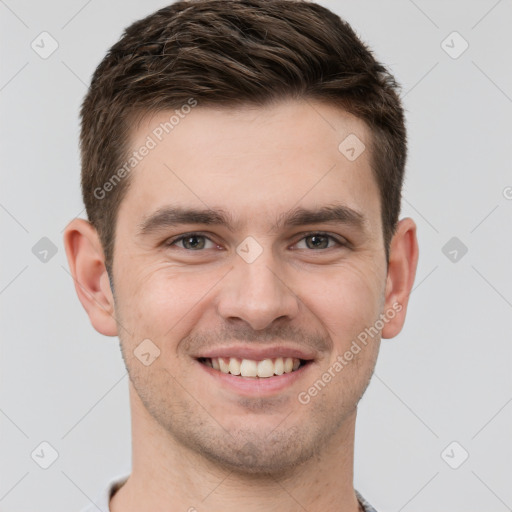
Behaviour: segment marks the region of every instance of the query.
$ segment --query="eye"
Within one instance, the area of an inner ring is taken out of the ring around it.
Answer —
[[[166,246],[174,246],[176,245],[181,248],[187,250],[196,251],[213,248],[217,246],[217,245],[204,235],[197,233],[188,233],[177,238],[170,240],[165,243]],[[209,242],[210,246],[207,246]]]
[[[181,235],[177,238],[171,239],[165,242],[166,247],[176,246],[181,249],[188,251],[192,251],[196,252],[208,249],[212,249],[220,247],[207,236],[201,233],[192,232]],[[346,241],[322,232],[315,232],[307,234],[295,244],[295,248],[300,249],[308,249],[317,251],[321,250],[330,249],[337,247],[344,247],[348,245]]]
[[[340,240],[330,235],[324,233],[318,232],[320,233],[312,233],[307,235],[300,240],[296,247],[300,249],[308,249],[319,250],[332,248],[337,246],[340,247],[348,245]],[[303,240],[306,243],[301,247],[299,247]]]

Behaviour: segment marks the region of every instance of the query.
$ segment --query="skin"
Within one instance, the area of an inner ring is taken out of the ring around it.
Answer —
[[[333,106],[319,102],[293,100],[258,108],[216,109],[198,106],[131,171],[133,181],[119,208],[113,264],[114,294],[110,287],[98,234],[88,222],[77,218],[69,224],[63,237],[78,296],[96,330],[106,336],[119,336],[124,360],[130,377],[133,450],[131,477],[110,501],[112,512],[151,511],[324,511],[357,512],[358,506],[353,487],[353,450],[357,405],[368,384],[375,366],[381,339],[397,336],[403,326],[418,259],[416,226],[412,218],[401,219],[392,241],[387,270],[381,223],[379,191],[370,169],[370,131],[362,121]],[[275,393],[245,395],[214,377],[194,358],[212,348],[277,346],[281,343],[310,351],[314,358],[289,385]],[[221,208],[239,223],[233,232],[223,225],[190,224],[165,227],[142,236],[137,231],[142,222],[159,208],[169,205],[200,208]],[[363,228],[331,222],[271,229],[277,218],[295,207],[316,208],[337,202],[364,214]],[[364,329],[374,325],[379,316],[393,309],[393,304],[402,306],[338,373],[332,370],[337,357],[346,352]],[[133,131],[131,145],[138,149],[159,124],[169,119],[170,113],[163,112],[146,117]],[[349,161],[337,148],[351,132],[366,142],[367,149],[354,161]],[[159,348],[161,355],[146,367],[133,353],[144,338]],[[248,235],[255,239],[263,252],[250,264],[235,251]],[[296,398],[331,368],[332,378],[306,405]],[[191,232],[200,232],[190,245],[183,241],[165,246],[165,242]],[[311,236],[318,232],[334,237],[321,239],[320,247],[313,245]]]

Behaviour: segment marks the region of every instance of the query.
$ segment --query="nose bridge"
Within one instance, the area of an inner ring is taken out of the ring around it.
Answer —
[[[238,246],[233,269],[226,277],[227,281],[224,286],[219,300],[218,309],[219,314],[226,320],[233,318],[238,318],[247,322],[256,330],[264,329],[276,319],[282,317],[294,318],[298,311],[298,299],[290,288],[284,281],[283,276],[279,271],[279,263],[275,259],[272,249],[268,246],[263,248],[260,244],[256,245],[254,240],[247,239]]]

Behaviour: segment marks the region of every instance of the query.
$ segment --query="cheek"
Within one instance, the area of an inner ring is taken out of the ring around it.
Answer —
[[[174,269],[166,267],[147,265],[142,272],[134,273],[132,269],[131,277],[120,292],[119,313],[128,324],[133,338],[140,339],[149,338],[157,342],[166,342],[170,339],[180,339],[185,336],[196,323],[202,307],[208,300],[208,291],[212,289],[222,276],[222,272],[214,271],[202,271],[198,269]]]
[[[345,265],[340,267],[327,278],[317,279],[317,286],[311,287],[305,295],[309,296],[309,302],[305,301],[307,307],[317,318],[332,340],[332,351],[326,360],[322,362],[308,389],[304,392],[318,393],[327,405],[330,397],[333,401],[325,407],[334,407],[338,412],[357,403],[368,385],[376,362],[380,345],[379,335],[370,336],[367,329],[373,326],[381,311],[383,282],[384,278],[381,270],[376,266]],[[328,384],[323,384],[318,384],[318,379]]]
[[[299,297],[309,311],[313,313],[328,331],[334,342],[343,346],[366,327],[372,324],[379,315],[382,299],[382,291],[384,279],[379,268],[374,265],[343,264],[333,268],[324,273],[309,274],[300,287]]]

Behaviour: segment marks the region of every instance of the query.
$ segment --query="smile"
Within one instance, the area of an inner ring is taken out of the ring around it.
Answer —
[[[262,360],[242,359],[234,357],[215,357],[213,358],[198,358],[199,362],[224,374],[230,374],[235,376],[253,378],[259,378],[263,379],[295,372],[310,361],[297,358],[287,357],[279,357],[271,359],[267,358]]]

